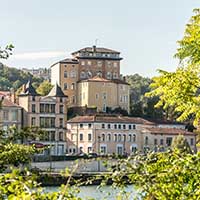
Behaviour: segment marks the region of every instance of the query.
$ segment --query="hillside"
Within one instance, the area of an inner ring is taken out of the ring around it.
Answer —
[[[27,81],[31,79],[34,87],[38,87],[43,81],[43,80],[44,79],[35,77],[29,73],[24,72],[21,70],[16,68],[12,68],[5,65],[1,63],[0,64],[0,90],[7,91],[5,90],[10,90],[12,87],[15,91],[22,86],[22,84],[26,83]]]

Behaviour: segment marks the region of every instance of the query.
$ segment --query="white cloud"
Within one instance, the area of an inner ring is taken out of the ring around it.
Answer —
[[[63,51],[48,51],[46,52],[31,52],[27,53],[13,54],[10,58],[10,59],[25,60],[32,60],[41,59],[54,58],[62,56],[66,56],[69,54]]]

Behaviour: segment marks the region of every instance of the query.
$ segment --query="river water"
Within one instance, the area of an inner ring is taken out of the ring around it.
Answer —
[[[101,199],[113,200],[117,199],[117,197],[123,190],[118,188],[119,189],[115,189],[111,186],[97,187],[99,186],[81,186],[80,189],[80,194],[79,192],[77,196],[78,196],[85,200],[86,199],[93,198],[96,200],[103,200]],[[135,189],[133,185],[128,185],[124,190],[126,192],[123,197],[122,199],[125,200],[132,200],[139,196],[139,191]],[[45,187],[44,190],[46,192],[51,192],[58,191],[59,189],[59,187]]]

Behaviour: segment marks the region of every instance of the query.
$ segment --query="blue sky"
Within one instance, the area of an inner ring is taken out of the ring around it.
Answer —
[[[98,39],[97,46],[101,46],[114,49],[120,51],[123,58],[120,71],[124,74],[131,74],[138,73],[144,76],[152,76],[156,75],[156,69],[160,68],[165,70],[172,71],[176,68],[177,62],[173,57],[177,47],[176,41],[182,38],[185,26],[192,14],[192,10],[200,6],[200,1],[196,0],[125,0],[121,1],[117,0],[78,0],[74,1],[66,0],[20,0],[16,1],[8,0],[0,0],[0,46],[4,46],[8,43],[12,43],[15,47],[13,55],[6,61],[2,61],[7,65],[20,68],[26,67],[29,68],[48,67],[55,62],[66,57],[69,57],[71,52],[87,46],[91,46],[95,43],[95,39]]]

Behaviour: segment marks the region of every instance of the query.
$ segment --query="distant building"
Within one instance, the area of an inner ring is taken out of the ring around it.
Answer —
[[[51,76],[50,71],[50,69],[45,68],[31,69],[26,68],[22,68],[22,71],[29,73],[36,77],[45,79],[46,80],[50,81]]]
[[[83,93],[83,85],[86,85],[88,83],[93,87],[88,89],[89,93],[94,95],[93,98],[95,98],[96,91],[92,89],[99,87],[99,81],[91,81],[93,77],[98,77],[102,78],[103,82],[111,82],[110,86],[112,91],[116,91],[117,83],[120,88],[122,84],[126,88],[128,84],[124,81],[126,80],[121,80],[120,69],[120,62],[122,59],[120,56],[120,52],[110,49],[93,46],[84,48],[72,53],[73,58],[69,59],[65,59],[56,63],[51,66],[51,83],[53,84],[58,83],[61,87],[64,92],[69,98],[69,106],[73,107],[73,106],[96,106],[100,108],[102,106],[93,105],[94,101],[90,103],[90,102],[85,101],[85,105],[84,105],[83,101],[83,97],[79,96]],[[109,102],[105,99],[104,109],[108,104],[110,108],[111,107],[115,107],[120,105],[115,102]],[[99,98],[105,98],[101,97],[105,92],[105,87],[98,88]],[[124,107],[129,112],[129,95],[124,101],[128,101]],[[116,95],[124,99],[124,95],[123,90],[118,90],[119,94]],[[108,96],[112,94],[106,93],[107,98],[112,99]],[[106,110],[101,108],[100,110],[104,111]]]
[[[23,112],[24,120],[24,126],[33,127],[40,127],[48,133],[45,137],[40,143],[47,145],[51,145],[51,155],[62,155],[66,153],[66,138],[65,134],[66,132],[67,110],[67,97],[62,91],[60,87],[56,84],[47,96],[40,96],[35,90],[32,85],[30,81],[24,86],[23,90],[18,97],[20,106],[23,107],[24,113]],[[44,155],[49,154],[48,149],[43,152]]]
[[[82,116],[76,117],[72,119],[67,121],[67,139],[68,153],[71,154],[83,153],[87,153],[94,152],[92,153],[111,154],[131,154],[137,151],[142,153],[149,150],[156,151],[163,151],[169,148],[174,137],[180,134],[187,138],[189,144],[192,150],[196,150],[196,140],[195,133],[189,132],[183,129],[173,128],[160,128],[156,124],[141,118],[137,118],[117,116],[96,115],[92,116]]]

